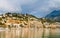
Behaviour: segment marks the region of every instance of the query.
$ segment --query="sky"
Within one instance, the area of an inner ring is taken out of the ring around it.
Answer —
[[[24,14],[27,13],[34,15],[38,17],[44,17],[48,14],[52,12],[54,10],[60,10],[60,0],[0,0],[0,13],[11,12],[24,13]]]

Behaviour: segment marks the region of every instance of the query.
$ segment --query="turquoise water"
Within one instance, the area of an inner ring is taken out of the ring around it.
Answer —
[[[46,29],[40,28],[41,29],[33,28],[20,28],[14,29],[16,28],[12,29],[14,28],[10,29],[4,30],[0,30],[0,38],[60,38],[60,29],[52,29],[44,28]]]

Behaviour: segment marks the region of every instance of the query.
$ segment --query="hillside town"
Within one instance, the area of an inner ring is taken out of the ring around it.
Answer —
[[[52,21],[47,19],[46,21],[46,18],[38,18],[34,16],[29,14],[25,14],[13,13],[3,13],[5,14],[0,14],[0,27],[5,28],[21,28],[19,27],[30,28],[28,27],[33,28],[60,28],[60,23],[58,22]]]

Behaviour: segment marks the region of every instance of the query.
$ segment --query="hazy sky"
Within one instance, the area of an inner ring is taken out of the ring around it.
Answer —
[[[44,17],[45,16],[54,10],[59,10],[60,8],[60,0],[0,0],[0,13],[9,12],[14,12],[25,13],[29,13],[34,15],[38,17]]]

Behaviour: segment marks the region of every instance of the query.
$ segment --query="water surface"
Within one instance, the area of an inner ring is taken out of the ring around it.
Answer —
[[[14,28],[12,28],[10,29],[4,30],[0,30],[0,38],[60,38],[60,29],[52,29],[44,28],[46,29],[40,28],[41,29],[33,28],[16,28],[18,29]]]

